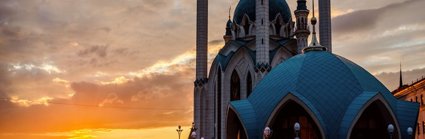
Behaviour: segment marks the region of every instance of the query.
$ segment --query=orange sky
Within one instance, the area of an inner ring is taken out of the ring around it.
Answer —
[[[29,1],[1,0],[0,8],[0,138],[15,139],[25,138],[30,139],[98,138],[105,139],[132,138],[153,139],[178,138],[175,129],[179,124],[184,126],[183,136],[187,137],[188,129],[192,122],[193,108],[193,95],[196,4],[194,0],[59,0],[33,0]],[[377,0],[371,1],[345,0],[343,1],[332,1],[334,53],[341,55],[355,62],[374,74],[391,90],[397,86],[399,61],[403,61],[406,83],[425,75],[425,17],[410,13],[414,9],[419,13],[425,13],[424,0]],[[209,50],[211,60],[223,45],[222,37],[227,20],[228,8],[231,4],[234,10],[238,0],[210,0],[209,21]],[[290,8],[294,11],[296,1],[288,1]]]

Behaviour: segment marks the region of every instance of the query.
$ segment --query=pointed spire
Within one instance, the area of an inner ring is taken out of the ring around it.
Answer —
[[[311,19],[311,23],[313,28],[312,35],[312,39],[310,45],[303,50],[304,52],[313,51],[311,50],[316,51],[324,51],[327,49],[318,43],[320,42],[317,41],[315,26],[317,22],[317,20],[315,16],[315,11],[314,0],[312,0],[313,13],[313,17]]]
[[[230,4],[229,8],[228,17],[230,21],[231,19],[231,6]]]
[[[401,60],[400,62],[400,74],[399,72],[400,76],[399,83],[399,88],[401,88],[403,86],[402,73]]]
[[[315,16],[315,11],[314,0],[312,0],[312,5],[313,11],[312,9],[313,15],[313,17],[311,19],[311,23],[313,28],[312,35],[312,40],[309,46],[310,47],[317,46],[321,46],[318,42],[317,40],[315,26],[317,22],[317,20]]]

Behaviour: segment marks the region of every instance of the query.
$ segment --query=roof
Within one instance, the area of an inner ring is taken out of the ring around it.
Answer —
[[[325,138],[338,138],[342,135],[344,136],[348,130],[341,128],[353,123],[354,118],[350,118],[350,115],[357,115],[362,106],[369,100],[377,95],[382,96],[388,104],[391,110],[396,115],[397,119],[407,119],[398,121],[402,127],[410,126],[415,128],[415,122],[410,122],[416,120],[416,113],[411,113],[399,115],[402,111],[418,111],[418,105],[408,102],[400,102],[392,96],[388,89],[371,74],[356,64],[344,58],[325,51],[313,51],[295,56],[273,68],[269,74],[264,77],[259,83],[248,98],[249,103],[241,101],[235,101],[230,103],[238,113],[250,114],[251,116],[241,116],[243,123],[253,123],[253,118],[257,126],[261,127],[265,127],[267,121],[273,111],[284,97],[290,94],[295,96],[300,100],[312,111],[319,122],[319,127],[322,127],[325,133]],[[248,136],[260,136],[262,128],[254,127],[245,127],[251,129],[257,129],[258,132],[252,133]],[[403,110],[396,111],[402,106]],[[404,136],[404,130],[401,130]],[[251,117],[246,119],[243,117]]]
[[[226,43],[224,47],[221,49],[217,55],[214,60],[220,65],[222,70],[224,71],[227,67],[233,56],[239,49],[243,49],[247,50],[247,53],[253,62],[255,63],[256,59],[256,50],[251,50],[253,49],[248,48],[249,43],[255,43],[255,39],[250,41],[237,40],[233,40]],[[269,61],[273,61],[272,60],[279,49],[283,47],[287,47],[287,44],[295,40],[286,39],[276,40],[270,39],[270,46],[276,46],[269,51]]]
[[[255,21],[255,10],[256,12],[255,3],[256,5],[255,0],[240,0],[235,10],[234,14],[234,18],[233,20],[237,22],[239,24],[242,20],[244,15],[246,14],[249,16],[250,20]],[[269,14],[270,20],[273,20],[275,16],[279,13],[281,14],[284,20],[284,22],[288,22],[291,18],[291,12],[289,7],[285,0],[269,0]]]
[[[425,85],[425,79],[423,76],[419,79],[417,79],[417,81],[412,83],[409,85],[405,84],[393,91],[392,92],[393,95],[398,98],[401,98],[411,93],[412,92],[416,91],[419,87],[420,88]]]

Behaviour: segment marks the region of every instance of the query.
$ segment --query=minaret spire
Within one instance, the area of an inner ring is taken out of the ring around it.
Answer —
[[[320,21],[319,28],[320,42],[323,46],[327,48],[327,51],[332,52],[332,41],[331,22],[331,0],[319,0],[319,23]]]
[[[206,82],[207,74],[207,57],[208,49],[207,51],[208,39],[208,0],[197,0],[197,21],[196,34],[197,32],[196,39],[196,77],[195,86],[202,86],[202,84]]]
[[[231,4],[229,7],[228,16],[229,20],[231,20]]]
[[[271,68],[269,64],[269,28],[270,24],[269,17],[269,0],[256,0],[256,19],[255,23],[256,27],[256,69],[255,69],[257,73],[257,81],[261,80],[263,76],[265,76],[267,73]]]
[[[400,60],[400,74],[399,72],[400,76],[399,83],[399,87],[400,89],[403,85],[402,73],[402,69],[401,62]]]
[[[326,49],[326,47],[324,47],[321,45],[320,44],[317,40],[315,26],[317,22],[317,20],[315,16],[315,11],[314,0],[312,0],[313,13],[313,17],[311,19],[311,23],[313,28],[312,33],[312,38],[311,42],[309,46],[303,49],[303,52],[314,51],[325,51]]]

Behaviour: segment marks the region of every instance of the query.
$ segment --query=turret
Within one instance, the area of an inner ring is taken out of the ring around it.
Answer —
[[[302,50],[307,47],[307,40],[310,33],[308,26],[308,17],[309,11],[307,8],[306,4],[306,0],[298,0],[297,3],[297,8],[294,13],[295,13],[296,21],[296,26],[295,35],[297,39],[297,41],[298,53],[302,53]]]
[[[229,18],[226,24],[226,31],[224,36],[223,37],[223,38],[225,42],[226,43],[233,39],[232,28],[233,22],[232,24],[230,13],[231,9],[229,7]]]

